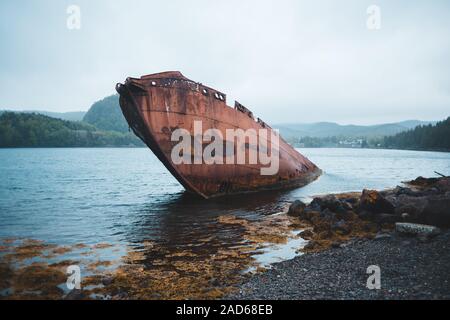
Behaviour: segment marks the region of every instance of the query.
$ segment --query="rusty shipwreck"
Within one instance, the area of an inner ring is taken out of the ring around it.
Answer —
[[[138,78],[127,78],[124,84],[117,83],[116,89],[120,96],[120,107],[131,129],[154,153],[158,158],[187,191],[197,194],[205,198],[209,198],[218,196],[263,190],[304,186],[314,180],[321,174],[321,170],[313,163],[294,149],[280,137],[278,141],[279,158],[279,167],[277,173],[272,175],[262,175],[260,170],[263,164],[200,164],[174,163],[171,157],[171,152],[176,142],[172,141],[172,131],[182,127],[194,135],[194,122],[202,121],[203,126],[202,130],[215,129],[224,133],[228,129],[258,130],[265,129],[274,132],[270,127],[259,118],[255,119],[253,113],[236,101],[234,107],[227,106],[225,94],[202,84],[190,80],[177,71],[171,71],[142,76]],[[249,152],[248,142],[243,144],[242,148]]]

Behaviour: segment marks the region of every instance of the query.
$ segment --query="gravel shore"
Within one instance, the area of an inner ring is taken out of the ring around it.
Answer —
[[[417,238],[402,236],[394,232],[384,237],[379,237],[373,240],[354,240],[337,248],[332,248],[316,253],[308,253],[290,260],[275,264],[272,269],[260,274],[255,275],[241,285],[239,292],[227,297],[229,299],[450,299],[450,231],[446,231],[429,240],[421,240]],[[369,290],[366,286],[369,275],[365,272],[370,265],[376,265],[380,267],[381,273],[381,289],[375,289]]]

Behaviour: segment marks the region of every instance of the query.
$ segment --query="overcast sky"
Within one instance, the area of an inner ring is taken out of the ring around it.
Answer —
[[[227,94],[229,106],[235,98],[268,123],[330,121],[342,123],[371,124],[409,119],[438,120],[450,115],[450,3],[446,1],[334,1],[263,1],[259,0],[217,1],[156,1],[88,0],[56,1],[52,0],[12,1],[1,0],[0,5],[0,109],[66,111],[87,110],[93,102],[113,93],[116,82],[121,82],[128,76],[135,76],[169,70],[178,70],[191,79],[211,86]],[[81,30],[67,29],[67,6],[77,4],[81,11]],[[367,26],[367,7],[377,4],[381,11],[381,30],[370,30]]]

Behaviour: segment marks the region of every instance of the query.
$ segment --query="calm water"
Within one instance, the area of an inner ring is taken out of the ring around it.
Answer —
[[[305,149],[299,150],[324,170],[324,175],[317,181],[303,188],[289,191],[249,195],[206,201],[186,194],[178,183],[148,149],[116,149],[0,149],[0,238],[12,237],[31,238],[62,245],[79,243],[94,244],[102,242],[137,245],[148,239],[163,246],[180,248],[195,245],[198,240],[213,236],[210,247],[232,246],[242,240],[232,226],[223,225],[217,226],[217,216],[231,214],[249,219],[255,219],[281,211],[289,201],[300,198],[305,199],[318,194],[374,188],[378,189],[395,186],[402,181],[413,179],[419,176],[435,176],[434,171],[450,174],[450,153],[355,149]]]

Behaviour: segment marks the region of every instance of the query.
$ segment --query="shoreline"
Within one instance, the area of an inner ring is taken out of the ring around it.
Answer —
[[[450,278],[446,269],[450,262],[450,178],[419,178],[403,186],[381,191],[371,190],[316,196],[307,204],[296,200],[282,212],[265,216],[260,220],[253,220],[231,214],[220,215],[216,218],[217,228],[239,231],[240,239],[237,245],[224,247],[222,243],[216,243],[216,249],[204,253],[197,245],[171,250],[150,240],[133,247],[121,248],[108,243],[89,245],[81,243],[67,246],[45,243],[38,239],[3,239],[0,248],[0,299],[207,299],[429,299],[450,299]],[[285,246],[295,242],[293,259],[266,265],[262,260],[264,251],[278,245]],[[81,290],[66,291],[61,286],[66,280],[66,267],[78,263],[84,275]],[[381,290],[368,290],[365,286],[368,276],[365,271],[371,264],[381,267]],[[101,250],[120,250],[119,260],[99,260]],[[202,245],[213,241],[214,235],[200,240]],[[435,226],[424,227],[416,223],[427,223]],[[244,274],[250,268],[254,271]]]
[[[265,272],[254,275],[247,281],[240,285],[238,292],[225,297],[225,299],[241,300],[245,299],[254,300],[272,299],[277,300],[304,300],[329,299],[333,300],[346,299],[368,300],[377,299],[450,299],[450,278],[448,274],[448,266],[450,262],[450,233],[448,231],[425,243],[417,238],[407,238],[392,234],[376,240],[365,239],[353,240],[338,248],[330,248],[320,252],[304,254],[293,259],[273,264],[272,268]],[[367,289],[367,283],[368,277],[367,268],[372,265],[380,266],[381,289]]]
[[[339,194],[331,194],[315,197],[311,203],[305,204],[297,200],[290,206],[288,214],[298,217],[300,222],[310,226],[299,235],[310,241],[301,251],[305,253],[290,260],[273,264],[272,268],[252,276],[240,284],[238,291],[226,296],[225,299],[307,299],[450,299],[450,278],[447,267],[450,263],[450,205],[450,177],[424,179],[421,177],[406,183],[406,187],[398,187],[381,191],[369,190]],[[377,289],[369,289],[367,285],[370,274],[368,270],[370,266],[379,267],[381,288]]]

